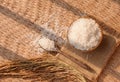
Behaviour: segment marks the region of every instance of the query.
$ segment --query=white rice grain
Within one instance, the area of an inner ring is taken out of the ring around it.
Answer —
[[[95,21],[95,20],[88,18],[81,18],[79,19],[72,24],[69,30],[68,35],[68,39],[71,45],[75,47],[75,48],[80,50],[87,51],[91,50],[97,46],[98,46],[101,41],[102,35],[101,28],[100,30],[99,26]]]

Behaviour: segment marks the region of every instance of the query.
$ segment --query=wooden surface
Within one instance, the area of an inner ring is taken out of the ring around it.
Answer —
[[[70,44],[65,45],[61,50],[63,53],[62,55],[62,53],[57,56],[57,58],[58,58],[62,61],[66,62],[68,65],[72,66],[76,69],[81,73],[83,73],[84,76],[93,81],[97,80],[98,77],[106,65],[108,61],[112,55],[115,50],[117,45],[116,46],[116,42],[114,38],[110,36],[106,35],[104,35],[102,42],[98,48],[93,51],[89,52],[81,52],[81,51],[76,49],[71,46],[70,45]]]
[[[108,33],[113,34],[114,37],[117,38],[117,42],[119,42],[120,34],[120,22],[119,24],[120,18],[120,1],[118,0],[0,0],[0,63],[1,65],[8,62],[12,60],[24,60],[35,57],[33,58],[41,57],[39,56],[43,53],[39,53],[40,49],[38,45],[38,41],[40,37],[41,33],[41,29],[45,28],[49,28],[56,32],[58,34],[54,36],[58,38],[54,40],[56,40],[59,44],[59,39],[63,38],[62,41],[66,41],[67,30],[73,21],[74,21],[84,15],[84,13],[85,13],[93,18],[95,18],[100,24],[102,29],[103,29]],[[120,81],[119,76],[120,78],[120,65],[119,61],[120,55],[120,47],[118,47],[116,51],[114,53],[111,60],[109,62],[105,69],[102,73],[99,78],[99,82],[118,82]],[[48,31],[47,31],[45,32],[52,33]],[[10,80],[6,80],[6,82],[8,81]]]

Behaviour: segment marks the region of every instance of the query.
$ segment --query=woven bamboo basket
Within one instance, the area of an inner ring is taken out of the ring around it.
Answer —
[[[104,74],[102,78],[102,73],[104,69],[113,56],[113,54],[119,54],[120,32],[120,22],[119,24],[120,16],[120,1],[118,0],[0,0],[0,67],[0,82],[10,82],[8,81],[17,82],[21,81],[24,82],[60,82],[86,82],[87,80],[92,81],[98,81],[102,82],[104,76]],[[93,57],[94,62],[90,58],[90,61],[86,61],[86,57],[83,56],[79,57],[78,54],[82,55],[83,53],[71,48],[66,42],[67,38],[67,31],[72,23],[73,22],[79,18],[85,16],[87,16],[92,18],[96,20],[100,25],[102,30],[103,30],[106,43],[101,44],[103,49],[104,47],[106,52],[107,53],[100,53],[100,50],[98,48],[98,52],[95,51],[91,53],[99,55],[102,54],[106,56],[100,56],[102,60],[99,61],[99,65],[94,64],[99,56],[95,56],[96,58]],[[68,54],[67,58],[66,56],[59,53],[52,53],[46,52],[41,49],[39,45],[39,39],[42,37],[40,36],[44,36],[55,41],[58,45],[63,53]],[[90,72],[89,69],[85,69],[84,66],[81,65],[76,62],[81,62],[81,61],[89,66],[97,73]],[[103,46],[107,43],[109,43],[107,47]],[[120,80],[118,79],[113,79],[116,82]],[[56,70],[56,72],[52,71],[50,71],[54,69]],[[118,48],[118,49],[117,53],[115,50]],[[53,76],[49,73],[52,72]],[[63,77],[65,73],[66,75],[67,76]],[[84,73],[81,72],[82,69]],[[58,56],[54,56],[54,54],[56,55]],[[109,79],[105,81],[109,81]],[[103,60],[104,62],[101,61]]]

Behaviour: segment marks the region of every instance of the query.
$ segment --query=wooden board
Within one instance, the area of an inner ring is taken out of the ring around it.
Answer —
[[[65,62],[70,65],[76,69],[80,72],[86,77],[90,80],[95,80],[93,81],[97,80],[98,77],[104,68],[106,66],[107,62],[112,55],[114,51],[115,50],[117,45],[116,44],[116,40],[114,38],[109,35],[104,35],[103,38],[102,42],[98,48],[91,52],[81,52],[81,51],[76,49],[71,46],[69,45],[71,44],[67,44],[61,49],[62,53],[63,54],[59,54],[57,57],[61,60]]]

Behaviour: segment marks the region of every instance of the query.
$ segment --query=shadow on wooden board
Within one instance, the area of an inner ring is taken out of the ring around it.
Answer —
[[[106,69],[103,70],[102,76],[100,76],[100,79],[99,77],[98,82],[104,82],[106,80],[107,81],[108,80],[109,82],[109,78],[110,76],[112,80],[113,77],[113,80],[111,81],[120,82],[120,45],[116,48],[115,52],[107,66]]]
[[[0,55],[3,59],[12,61],[19,60],[27,60],[27,59],[21,56],[10,50],[0,45]]]
[[[120,0],[111,0],[114,2],[120,5]]]
[[[100,68],[104,63],[104,62],[108,57],[110,54],[114,49],[116,44],[116,40],[112,37],[107,35],[104,35],[103,39],[99,47],[96,49],[90,52],[81,52],[81,51],[76,49],[69,45],[67,45],[68,50],[72,51],[70,52],[75,52],[75,54],[76,54],[84,59],[85,59],[96,66]]]
[[[79,71],[83,73],[84,75],[85,73],[85,76],[91,80],[94,78],[95,80],[98,77],[106,65],[108,61],[112,55],[116,48],[116,40],[112,37],[108,35],[104,35],[103,39],[99,47],[96,49],[88,53],[89,52],[81,52],[81,51],[76,49],[68,44],[64,47],[62,49],[63,55],[58,55],[58,58],[63,61],[77,69]],[[66,61],[65,59],[66,57]],[[67,60],[68,58],[68,62]],[[81,71],[82,70],[84,71]]]

